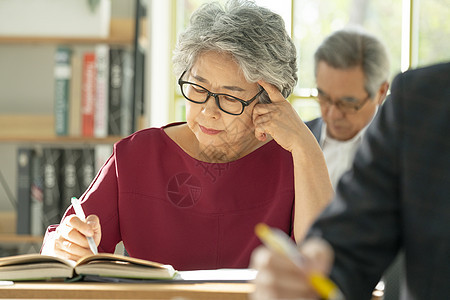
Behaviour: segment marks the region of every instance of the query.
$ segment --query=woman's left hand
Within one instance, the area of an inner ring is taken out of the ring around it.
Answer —
[[[267,134],[271,135],[278,144],[288,151],[292,152],[295,147],[296,143],[298,144],[304,131],[308,130],[306,126],[290,103],[286,100],[278,89],[273,85],[262,80],[257,82],[264,88],[272,102],[269,104],[256,104],[253,111],[253,122],[255,126],[255,135],[258,140],[263,141],[265,140]]]
[[[329,177],[326,162],[321,149],[316,139],[312,133],[301,119],[290,103],[284,98],[279,90],[273,85],[263,81],[257,82],[265,89],[273,103],[267,104],[255,104],[253,111],[253,123],[255,127],[255,135],[258,140],[263,141],[267,139],[266,135],[270,134],[275,141],[292,155],[294,170],[295,193],[294,237],[297,242],[301,242],[312,223],[329,202],[333,195],[333,191]]]

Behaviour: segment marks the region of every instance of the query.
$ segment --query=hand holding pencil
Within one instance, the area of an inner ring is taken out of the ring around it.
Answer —
[[[332,264],[333,258],[333,251],[325,243],[318,240],[309,240],[302,247],[302,254],[298,249],[294,242],[283,231],[273,228],[271,228],[264,224],[258,224],[254,230],[266,247],[260,247],[253,252],[251,263],[251,267],[258,270],[258,275],[255,281],[256,285],[256,289],[253,295],[254,299],[288,299],[292,298],[299,299],[336,299],[344,299],[337,286],[324,274],[328,274]]]
[[[76,261],[82,257],[88,255],[97,254],[97,247],[101,239],[101,229],[99,219],[96,215],[90,215],[86,218],[78,199],[72,199],[72,204],[75,214],[69,215],[66,216],[58,227],[56,235],[54,250],[54,255],[64,258]]]
[[[71,202],[76,214],[76,215],[81,221],[86,222],[86,218],[84,212],[78,199],[74,197],[72,197]],[[97,245],[96,245],[92,236],[86,236],[90,250],[94,253],[92,254],[98,254]]]

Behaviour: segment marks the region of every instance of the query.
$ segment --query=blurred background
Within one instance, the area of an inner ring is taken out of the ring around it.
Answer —
[[[48,0],[0,0],[0,255],[39,251],[43,233],[42,214],[46,214],[45,196],[51,193],[58,201],[59,215],[63,213],[69,182],[77,188],[73,193],[80,195],[86,187],[82,180],[91,179],[110,154],[114,142],[138,129],[184,120],[184,100],[179,92],[171,64],[171,55],[177,36],[188,24],[191,13],[205,1],[199,0]],[[350,25],[362,26],[382,40],[388,49],[391,60],[391,78],[407,69],[450,60],[450,23],[447,19],[450,14],[450,6],[447,0],[395,0],[387,1],[365,0],[258,0],[254,2],[280,13],[298,50],[299,83],[289,99],[305,122],[321,114],[314,98],[316,94],[313,64],[314,51],[325,37],[334,31]],[[97,77],[94,84],[98,88],[93,96],[96,102],[103,97],[103,121],[98,132],[90,133],[84,132],[83,116],[86,86],[86,53],[96,54]],[[102,71],[98,66],[102,53],[106,53],[106,77],[99,77]],[[74,175],[82,164],[89,164],[90,172]],[[108,106],[114,94],[120,95],[116,107]],[[110,123],[118,113],[117,129]],[[114,57],[119,57],[120,67],[113,66]],[[51,174],[56,184],[47,186]],[[58,132],[61,120],[65,130]]]

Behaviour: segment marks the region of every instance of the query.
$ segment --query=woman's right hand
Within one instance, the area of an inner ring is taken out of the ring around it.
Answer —
[[[63,258],[76,261],[82,257],[93,254],[89,247],[86,237],[93,237],[93,238],[97,247],[99,245],[101,238],[101,228],[98,216],[94,215],[90,215],[86,218],[86,222],[81,221],[76,215],[68,215],[58,227],[56,231],[56,236],[54,248],[55,255]]]

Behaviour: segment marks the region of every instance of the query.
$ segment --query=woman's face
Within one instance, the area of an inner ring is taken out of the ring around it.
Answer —
[[[210,97],[206,103],[198,104],[186,100],[186,115],[187,123],[189,127],[195,135],[201,147],[209,147],[220,148],[226,152],[240,151],[255,140],[254,133],[254,126],[252,120],[252,112],[254,107],[259,100],[257,99],[244,109],[243,113],[237,116],[228,114],[220,110],[216,103],[214,97]],[[247,101],[254,97],[259,91],[257,83],[251,83],[246,80],[242,73],[240,68],[232,59],[231,55],[210,51],[200,55],[192,68],[184,75],[183,80],[198,84],[213,93],[222,93],[231,95],[241,99]]]

